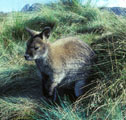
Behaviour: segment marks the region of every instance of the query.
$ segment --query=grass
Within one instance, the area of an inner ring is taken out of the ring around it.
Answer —
[[[125,93],[126,91],[126,28],[126,22],[125,18],[116,16],[112,13],[105,11],[100,11],[98,8],[92,7],[88,4],[83,6],[75,0],[72,4],[59,2],[52,5],[45,6],[41,11],[25,13],[15,12],[10,13],[2,18],[0,26],[1,29],[0,34],[0,88],[0,120],[16,120],[20,119],[37,120],[41,120],[45,119],[48,120],[53,119],[60,120],[100,120],[122,120],[126,118],[126,113],[125,109],[126,103],[125,101],[126,97]],[[91,79],[90,88],[86,93],[75,101],[71,101],[68,96],[64,96],[64,98],[59,98],[61,103],[57,104],[49,104],[41,98],[41,82],[39,74],[34,62],[28,62],[24,60],[25,45],[28,38],[29,37],[25,30],[26,25],[27,26],[33,29],[41,31],[45,26],[50,26],[53,30],[50,38],[50,42],[52,42],[59,38],[69,36],[77,36],[82,40],[88,43],[93,49],[97,55],[97,61],[93,68]]]

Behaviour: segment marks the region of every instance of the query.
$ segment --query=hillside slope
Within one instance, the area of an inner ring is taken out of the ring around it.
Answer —
[[[102,10],[107,10],[107,11],[115,13],[117,15],[119,15],[126,16],[126,8],[116,7],[103,7],[99,9]],[[21,12],[25,12],[36,11],[40,11],[42,8],[43,4],[37,3],[32,4],[31,6],[28,4],[25,5],[21,10]]]

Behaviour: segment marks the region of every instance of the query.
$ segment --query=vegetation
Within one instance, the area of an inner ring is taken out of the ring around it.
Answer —
[[[0,44],[0,101],[0,120],[16,120],[21,119],[32,120],[48,120],[52,119],[71,120],[114,120],[122,120],[126,118],[126,93],[126,49],[126,22],[125,18],[117,16],[111,13],[104,11],[100,11],[98,8],[92,7],[88,4],[83,6],[76,0],[71,3],[61,2],[46,6],[38,12],[32,12],[26,13],[16,12],[10,13],[1,20],[0,21]],[[91,82],[89,86],[90,89],[81,97],[75,101],[71,101],[68,96],[64,96],[64,98],[61,98],[59,104],[49,104],[41,98],[41,93],[40,78],[36,67],[34,62],[28,62],[24,60],[24,55],[26,40],[28,39],[28,35],[25,30],[26,26],[36,30],[42,30],[46,26],[52,27],[52,33],[50,38],[50,42],[52,42],[59,38],[63,36],[77,36],[82,40],[88,43],[93,49],[97,55],[97,59],[96,63],[93,67],[92,75],[90,78]]]

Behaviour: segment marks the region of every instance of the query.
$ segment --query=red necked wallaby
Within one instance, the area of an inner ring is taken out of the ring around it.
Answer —
[[[25,59],[28,60],[35,60],[37,66],[42,76],[42,82],[44,89],[48,95],[49,96],[54,96],[55,92],[55,89],[59,87],[65,87],[63,88],[73,89],[75,94],[77,97],[83,94],[84,92],[83,88],[89,75],[90,70],[95,54],[91,48],[84,42],[75,37],[68,37],[61,39],[56,40],[55,42],[51,43],[48,40],[50,34],[51,28],[46,26],[42,32],[38,32],[27,28],[26,29],[30,34],[31,36],[27,43],[27,47],[25,55]]]

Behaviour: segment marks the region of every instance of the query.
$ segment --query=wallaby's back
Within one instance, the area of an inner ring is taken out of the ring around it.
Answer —
[[[77,65],[83,65],[81,66],[88,64],[90,64],[95,55],[93,51],[87,44],[75,37],[68,37],[66,38],[60,39],[51,44],[51,55],[52,59],[51,57],[54,66],[59,68],[60,67],[66,67],[66,68],[63,69],[68,69],[67,68],[68,65],[70,67],[71,65],[71,69],[78,69],[75,67],[80,67]],[[64,68],[61,68],[62,69]]]

